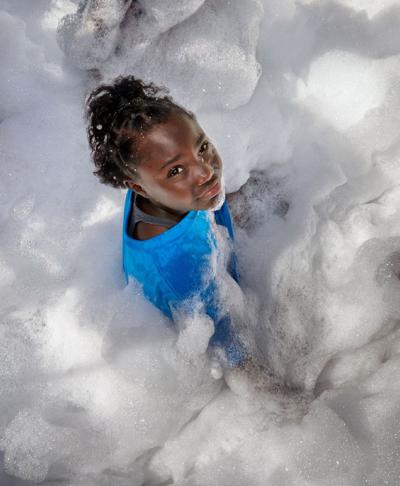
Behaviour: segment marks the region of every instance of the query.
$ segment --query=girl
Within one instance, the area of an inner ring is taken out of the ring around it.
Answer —
[[[228,207],[225,201],[221,157],[198,123],[194,115],[174,102],[162,89],[129,76],[117,78],[113,83],[97,87],[89,96],[87,102],[88,136],[97,175],[103,183],[119,188],[127,188],[123,224],[123,267],[127,280],[132,277],[141,284],[145,296],[174,323],[180,316],[189,317],[199,312],[211,318],[214,324],[214,333],[210,341],[209,350],[226,367],[242,366],[246,360],[246,351],[233,329],[231,308],[225,296],[239,291],[238,278],[232,247],[234,234]]]

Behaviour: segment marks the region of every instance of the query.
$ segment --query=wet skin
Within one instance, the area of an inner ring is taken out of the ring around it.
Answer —
[[[137,178],[125,181],[126,185],[142,196],[142,209],[151,214],[159,216],[171,216],[178,222],[188,211],[212,209],[220,194],[221,187],[222,162],[215,148],[207,137],[197,121],[179,112],[171,114],[166,122],[154,126],[148,131],[144,135],[138,146],[138,150],[141,162],[136,168]],[[167,230],[165,228],[138,222],[138,239],[146,239]],[[140,235],[140,228],[151,231]]]

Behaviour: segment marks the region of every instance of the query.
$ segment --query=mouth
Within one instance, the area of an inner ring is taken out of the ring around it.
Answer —
[[[217,195],[218,195],[221,189],[221,185],[219,179],[216,179],[211,185],[208,189],[201,194],[198,199],[211,199]]]

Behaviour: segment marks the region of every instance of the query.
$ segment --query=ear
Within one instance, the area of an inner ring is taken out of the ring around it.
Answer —
[[[148,199],[149,197],[147,193],[143,187],[139,184],[131,180],[125,180],[124,183],[126,187],[131,189],[132,190],[136,193],[143,197]]]

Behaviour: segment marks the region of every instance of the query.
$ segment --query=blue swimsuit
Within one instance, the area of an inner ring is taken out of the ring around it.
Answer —
[[[222,257],[220,250],[222,232],[227,232],[229,242],[235,238],[228,206],[225,200],[221,210],[214,211],[189,211],[180,222],[159,235],[147,240],[137,240],[128,235],[129,218],[132,210],[133,192],[128,190],[125,201],[123,228],[123,266],[127,282],[132,276],[141,284],[145,297],[173,321],[174,311],[193,309],[195,306],[184,306],[193,299],[199,299],[205,313],[214,320],[215,331],[210,341],[210,346],[224,351],[227,366],[235,366],[244,360],[246,352],[232,329],[230,316],[220,301],[217,280],[218,259]],[[238,276],[234,254],[232,252],[230,257],[225,259],[226,263],[225,271],[238,283]],[[225,228],[218,229],[217,225]]]

